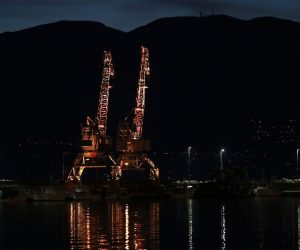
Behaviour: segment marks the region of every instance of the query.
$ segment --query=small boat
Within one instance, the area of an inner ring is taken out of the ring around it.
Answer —
[[[30,187],[27,187],[25,191],[25,195],[27,199],[27,201],[61,201],[66,200],[67,196],[67,194],[64,188],[59,186],[55,187],[56,186],[34,186]]]

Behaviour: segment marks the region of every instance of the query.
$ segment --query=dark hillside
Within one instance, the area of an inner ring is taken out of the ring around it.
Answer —
[[[80,135],[80,123],[84,120],[86,115],[94,116],[97,108],[99,84],[102,70],[102,56],[104,48],[111,50],[116,73],[111,94],[109,116],[109,134],[115,137],[118,121],[126,116],[134,104],[140,56],[139,46],[144,45],[150,49],[151,76],[148,85],[144,129],[145,137],[151,138],[155,150],[182,150],[189,144],[204,150],[215,150],[222,145],[229,145],[233,149],[241,150],[249,147],[252,133],[249,120],[263,117],[264,120],[299,120],[300,44],[300,23],[266,17],[245,21],[225,16],[211,16],[209,17],[182,17],[161,19],[127,33],[112,29],[96,22],[72,22],[64,21],[40,26],[17,32],[0,34],[0,83],[1,141],[2,153],[9,143],[13,145],[27,137],[50,137],[55,135],[65,140],[75,141]],[[294,148],[299,138],[299,128],[295,133]]]
[[[1,65],[1,111],[8,123],[3,123],[8,130],[12,128],[21,135],[33,134],[60,134],[72,137],[78,129],[79,123],[87,113],[91,115],[95,112],[98,95],[97,90],[101,74],[101,59],[103,49],[112,50],[116,73],[115,85],[111,99],[111,118],[114,124],[129,111],[134,102],[135,88],[139,59],[139,43],[150,48],[151,76],[147,98],[147,107],[145,128],[150,137],[156,137],[159,133],[160,143],[167,145],[174,135],[179,136],[184,144],[191,140],[204,140],[202,130],[210,138],[219,131],[225,143],[227,131],[230,135],[232,130],[238,134],[241,121],[247,120],[251,117],[290,118],[297,118],[299,102],[300,56],[300,24],[273,18],[261,18],[250,21],[244,21],[225,16],[213,16],[209,17],[182,17],[161,19],[128,33],[124,33],[93,22],[68,22],[64,21],[12,33],[4,33],[0,35]]]

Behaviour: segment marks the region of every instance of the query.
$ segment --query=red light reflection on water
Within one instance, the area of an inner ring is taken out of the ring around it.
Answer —
[[[134,203],[128,203],[120,201],[109,201],[104,204],[95,206],[88,203],[70,203],[68,208],[69,212],[70,249],[148,249],[150,245],[152,249],[159,249],[159,220],[160,206],[158,202],[148,202],[142,205],[135,206]]]

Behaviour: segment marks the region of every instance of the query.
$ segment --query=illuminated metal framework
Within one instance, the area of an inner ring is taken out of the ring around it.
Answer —
[[[78,153],[73,166],[66,180],[80,182],[83,171],[87,168],[110,168],[111,176],[112,180],[119,180],[122,175],[122,171],[136,169],[149,171],[149,179],[154,181],[158,179],[159,175],[159,169],[147,155],[145,152],[150,150],[150,141],[142,138],[143,124],[145,108],[145,101],[146,77],[150,74],[149,59],[149,53],[147,48],[141,46],[141,62],[137,87],[136,105],[134,109],[133,119],[131,124],[126,120],[119,124],[118,139],[116,145],[119,155],[116,161],[111,154],[112,139],[106,135],[108,113],[110,82],[111,76],[114,76],[114,70],[111,53],[108,51],[104,51],[103,68],[99,100],[98,112],[95,119],[87,118],[86,123],[81,127],[82,139],[82,152]]]
[[[86,122],[81,128],[82,138],[82,146],[81,144],[82,151],[77,156],[73,166],[67,178],[67,181],[80,181],[84,169],[89,168],[106,168],[107,166],[116,165],[116,163],[110,154],[110,150],[112,143],[111,137],[106,135],[107,123],[108,110],[110,83],[110,79],[114,74],[114,70],[112,62],[112,57],[110,51],[104,51],[102,79],[101,83],[99,101],[98,111],[95,121],[88,116]]]
[[[140,68],[138,84],[137,89],[136,105],[135,110],[134,117],[133,121],[135,126],[135,130],[132,136],[132,139],[137,140],[141,138],[142,136],[143,122],[144,118],[145,104],[145,89],[147,88],[146,83],[146,76],[150,75],[149,58],[149,54],[148,49],[142,46],[141,49],[141,64]]]
[[[145,104],[145,89],[147,88],[146,83],[146,77],[150,74],[149,59],[149,53],[147,48],[141,46],[141,63],[137,88],[136,105],[135,109],[134,109],[133,126],[126,120],[120,123],[119,128],[117,142],[116,146],[119,153],[119,155],[116,166],[112,168],[111,174],[113,179],[116,180],[120,179],[123,171],[129,170],[140,169],[149,169],[149,178],[154,181],[159,178],[159,170],[152,160],[147,156],[146,151],[150,151],[150,141],[142,138],[143,122],[144,118]]]
[[[114,75],[114,68],[112,62],[112,57],[110,52],[104,51],[104,64],[102,76],[102,80],[99,99],[99,105],[97,117],[98,125],[98,130],[100,135],[106,135],[107,123],[108,108],[109,94],[109,89],[111,88],[110,83],[110,77]]]

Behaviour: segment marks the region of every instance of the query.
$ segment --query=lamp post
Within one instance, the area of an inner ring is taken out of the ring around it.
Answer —
[[[220,151],[220,169],[222,172],[223,168],[223,162],[222,155],[224,151],[225,153],[225,149],[222,148]]]
[[[296,166],[296,176],[298,180],[298,165],[299,153],[299,149],[297,149],[296,152],[297,157]]]
[[[189,146],[187,152],[187,158],[188,172],[188,181],[190,178],[190,173],[191,159],[191,148],[192,150],[191,146]]]

